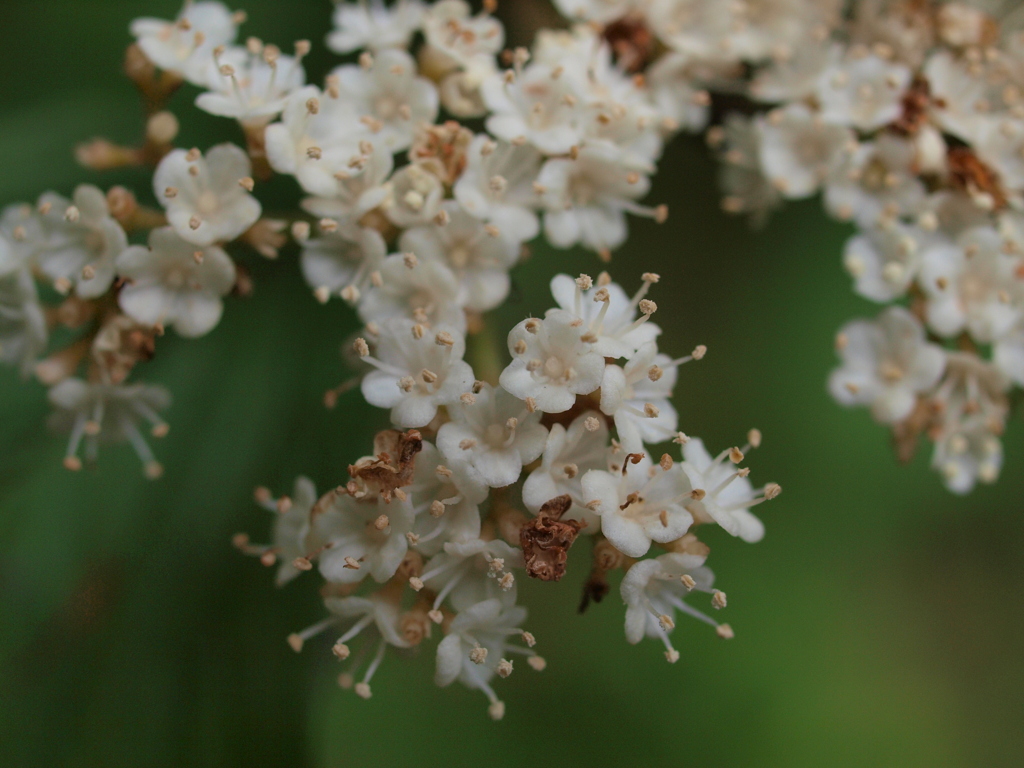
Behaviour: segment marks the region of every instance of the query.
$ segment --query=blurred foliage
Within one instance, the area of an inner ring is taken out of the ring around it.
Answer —
[[[763,429],[766,444],[750,459],[756,479],[782,482],[784,496],[761,509],[770,533],[757,547],[711,532],[712,564],[731,600],[725,615],[738,637],[724,643],[702,625],[681,623],[675,634],[683,659],[670,668],[653,641],[631,648],[622,639],[622,609],[615,595],[580,617],[574,610],[588,563],[578,556],[563,584],[525,584],[521,593],[549,669],[540,675],[524,667],[499,686],[509,714],[497,725],[486,718],[484,697],[459,689],[441,691],[432,684],[433,642],[411,659],[388,657],[367,703],[335,685],[337,667],[325,645],[313,642],[297,657],[283,638],[323,615],[311,577],[277,592],[267,571],[232,550],[229,537],[241,529],[263,537],[270,521],[249,499],[259,483],[287,493],[296,474],[307,473],[323,488],[338,482],[384,420],[353,392],[325,413],[321,394],[346,376],[338,351],[355,318],[338,302],[319,307],[299,279],[292,250],[275,263],[244,255],[257,287],[251,299],[230,299],[223,324],[201,341],[166,338],[140,377],[172,388],[171,435],[156,448],[168,471],[158,483],[145,482],[128,447],[107,448],[97,469],[71,475],[60,464],[64,443],[41,428],[47,409],[43,387],[0,371],[0,764],[7,766],[406,765],[641,764],[833,766],[1019,766],[1024,744],[1024,614],[1017,586],[1022,580],[1024,428],[1012,421],[1001,483],[962,499],[947,494],[921,454],[909,467],[896,466],[883,431],[862,412],[842,412],[824,392],[834,331],[847,319],[876,310],[853,296],[839,262],[846,230],[825,220],[816,202],[792,206],[758,233],[718,212],[711,161],[699,140],[683,139],[669,150],[651,196],[673,210],[668,224],[634,223],[634,237],[613,263],[614,277],[630,286],[648,269],[664,275],[655,295],[667,350],[679,354],[702,342],[711,349],[704,362],[683,368],[676,398],[683,428],[716,446],[734,445],[751,425]],[[178,0],[3,1],[1,12],[0,202],[31,199],[47,188],[67,193],[80,181],[149,188],[145,173],[94,174],[75,167],[71,147],[97,134],[128,142],[140,132],[141,111],[118,67],[132,16],[174,14]],[[547,281],[558,271],[599,271],[592,255],[539,251],[514,273],[514,299],[493,318],[501,329],[548,306]],[[248,32],[275,40],[322,39],[330,8],[324,0],[251,0]],[[172,104],[185,125],[180,144],[204,146],[238,137],[232,124],[197,113],[188,88]],[[298,189],[287,179],[264,189],[271,209],[294,204]],[[332,59],[319,49],[309,68],[321,75]]]

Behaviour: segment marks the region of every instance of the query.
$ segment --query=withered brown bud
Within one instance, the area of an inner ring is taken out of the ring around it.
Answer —
[[[569,549],[585,524],[575,520],[560,521],[561,516],[572,506],[571,496],[563,495],[551,500],[543,505],[537,517],[525,524],[520,531],[520,541],[524,554],[526,569],[529,576],[546,581],[558,581],[564,576]]]
[[[950,148],[947,154],[947,159],[951,182],[956,187],[972,195],[983,194],[989,196],[996,211],[1007,206],[1008,200],[997,173],[987,165],[968,147],[959,146]]]
[[[380,495],[387,503],[398,489],[412,483],[415,457],[423,447],[421,433],[415,429],[403,433],[397,430],[386,430],[377,434],[374,441],[374,456],[366,457],[349,466],[349,473],[356,482],[365,486],[369,492]]]

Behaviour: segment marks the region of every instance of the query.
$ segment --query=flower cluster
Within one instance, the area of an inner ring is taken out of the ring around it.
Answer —
[[[997,478],[1002,461],[1001,436],[1008,417],[1010,388],[1024,386],[1024,69],[1022,19],[1012,3],[914,2],[907,0],[863,0],[843,14],[843,3],[817,0],[557,0],[564,14],[594,23],[628,61],[636,61],[652,84],[661,81],[667,68],[679,93],[703,87],[745,100],[748,108],[708,131],[709,142],[722,157],[723,208],[759,220],[785,200],[821,195],[827,213],[856,227],[842,260],[860,297],[890,306],[876,320],[851,322],[836,337],[842,366],[831,375],[830,389],[840,404],[868,406],[876,419],[892,428],[900,457],[909,457],[922,433],[935,443],[933,463],[951,490],[960,493]]]
[[[660,330],[650,319],[657,308],[646,295],[659,276],[648,273],[632,298],[604,272],[598,277],[557,275],[550,284],[556,306],[521,322],[507,335],[510,361],[494,382],[480,381],[464,357],[466,342],[457,317],[472,311],[466,302],[436,319],[413,299],[359,304],[367,326],[352,348],[369,369],[357,379],[367,402],[389,410],[393,428],[377,434],[372,453],[351,464],[347,481],[319,497],[308,479],[298,479],[293,496],[274,499],[266,488],[257,491],[257,500],[276,516],[272,543],[256,546],[242,533],[235,545],[277,567],[279,584],[315,567],[326,582],[323,592],[329,617],[288,639],[295,651],[314,636],[333,628],[338,635],[332,652],[344,662],[359,647],[341,683],[368,699],[372,679],[388,649],[419,647],[439,629],[436,682],[443,686],[456,680],[487,695],[492,718],[501,718],[505,708],[492,687],[493,676],[508,677],[518,654],[538,671],[546,665],[533,649],[536,640],[523,626],[527,610],[517,604],[516,572],[545,581],[559,581],[566,572],[569,549],[580,535],[591,542],[593,565],[584,593],[584,605],[607,594],[609,573],[622,569],[627,639],[634,644],[646,636],[662,640],[670,663],[680,658],[669,637],[677,611],[714,626],[723,638],[733,633],[684,600],[691,591],[709,593],[713,608],[725,607],[725,593],[712,589],[713,575],[704,565],[709,550],[695,534],[696,526],[713,523],[747,542],[760,541],[765,529],[750,509],[782,492],[776,483],[754,488],[743,465],[746,453],[761,443],[761,433],[752,429],[745,443],[712,456],[701,441],[678,432],[678,417],[670,401],[679,366],[705,356],[702,345],[678,360],[658,351]],[[401,261],[413,298],[429,291],[435,276],[424,261]],[[655,462],[654,446],[670,441],[682,447],[678,461],[667,451]],[[646,558],[656,546],[665,554]]]
[[[584,247],[606,261],[628,236],[627,214],[664,222],[667,209],[642,203],[666,139],[681,129],[702,130],[708,119],[709,96],[688,82],[685,49],[661,56],[633,20],[539,33],[532,49],[507,50],[493,0],[477,13],[463,0],[339,3],[326,46],[349,58],[317,85],[308,83],[304,63],[312,44],[299,40],[290,53],[255,38],[238,42],[245,16],[213,0],[187,2],[175,20],[137,19],[124,65],[150,112],[143,142],[130,148],[99,139],[78,148],[79,161],[97,171],[133,165],[153,168],[152,208],[124,188],[79,187],[70,200],[48,192],[34,205],[13,205],[0,215],[0,358],[49,385],[55,425],[71,433],[64,465],[77,471],[103,441],[130,441],[152,478],[161,472],[140,427],[161,438],[169,429],[158,413],[170,403],[166,390],[129,380],[168,329],[191,339],[216,328],[228,293],[245,296],[252,286],[242,261],[252,253],[275,259],[290,235],[300,248],[299,266],[318,302],[339,298],[354,308],[364,328],[351,347],[359,377],[326,394],[329,408],[357,386],[368,403],[388,411],[392,428],[376,435],[372,453],[352,463],[345,482],[321,495],[302,477],[290,497],[257,491],[257,501],[276,515],[272,544],[258,547],[241,533],[234,543],[277,569],[279,584],[315,568],[323,578],[327,619],[288,639],[297,651],[313,636],[336,626],[335,656],[352,662],[340,681],[364,698],[388,648],[412,649],[439,633],[436,680],[484,691],[495,719],[504,713],[492,679],[509,677],[517,654],[537,671],[544,667],[517,601],[516,572],[547,582],[562,579],[576,538],[590,541],[593,561],[582,607],[607,595],[610,574],[621,570],[627,639],[659,638],[671,663],[680,658],[669,638],[677,612],[694,616],[729,638],[733,633],[685,601],[690,592],[708,593],[713,609],[725,608],[695,529],[714,523],[747,542],[760,541],[764,527],[749,509],[781,493],[777,483],[754,488],[742,463],[762,437],[752,429],[745,443],[714,455],[680,431],[671,397],[679,366],[705,357],[703,345],[678,358],[663,353],[650,290],[660,277],[647,272],[632,296],[606,274],[552,279],[553,308],[519,323],[507,336],[508,365],[487,365],[505,352],[489,348],[486,315],[510,295],[510,271],[540,235],[554,248]],[[179,120],[164,108],[170,95],[186,84],[197,88],[196,108],[235,121],[241,141],[205,149],[175,147]],[[275,173],[293,177],[304,196],[287,220],[265,219],[254,189]],[[616,17],[618,3],[594,6]]]
[[[321,495],[302,477],[290,498],[259,489],[256,500],[276,515],[272,543],[257,546],[241,533],[235,545],[278,569],[279,584],[315,568],[323,579],[327,618],[288,638],[295,651],[316,635],[334,630],[333,655],[350,664],[339,680],[364,698],[388,650],[418,648],[438,634],[436,680],[442,687],[456,681],[486,694],[495,720],[505,712],[493,680],[510,676],[517,654],[537,671],[545,667],[517,600],[517,574],[552,582],[564,577],[571,545],[581,536],[590,542],[593,562],[583,605],[606,596],[611,573],[622,569],[627,639],[659,638],[671,663],[680,658],[669,638],[677,611],[695,616],[729,638],[733,633],[685,601],[691,591],[708,593],[715,610],[727,603],[704,564],[708,551],[694,528],[712,523],[749,542],[759,541],[765,530],[750,508],[781,493],[778,484],[753,487],[743,458],[762,438],[752,429],[745,444],[711,456],[701,441],[682,434],[671,398],[679,366],[705,356],[703,345],[676,359],[660,351],[650,290],[660,277],[648,272],[632,296],[606,274],[552,279],[553,307],[516,325],[507,336],[508,364],[493,373],[467,349],[486,347],[485,312],[503,303],[510,292],[509,271],[541,232],[554,247],[585,246],[605,258],[627,238],[627,213],[664,220],[666,209],[641,204],[664,139],[681,124],[702,125],[705,108],[688,96],[671,117],[654,92],[617,62],[612,45],[591,28],[541,33],[533,50],[503,52],[504,32],[488,5],[476,16],[462,0],[444,0],[430,6],[419,3],[339,5],[328,46],[358,58],[331,71],[322,87],[303,85],[280,97],[280,120],[262,126],[259,140],[271,170],[293,176],[306,195],[301,207],[316,220],[293,224],[304,275],[319,302],[338,297],[353,306],[365,328],[351,346],[361,375],[326,394],[331,407],[357,385],[368,404],[388,410],[392,428],[377,435],[372,453],[350,464],[345,482]],[[674,441],[678,448],[657,457],[653,447]],[[473,132],[463,122],[482,117],[484,132]]]

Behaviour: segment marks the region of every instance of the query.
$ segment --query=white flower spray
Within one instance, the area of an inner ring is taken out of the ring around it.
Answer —
[[[464,0],[368,2],[338,6],[327,46],[356,59],[334,69],[320,86],[308,84],[303,60],[312,45],[298,40],[291,54],[254,38],[235,44],[245,17],[216,2],[187,2],[177,20],[136,20],[126,64],[150,111],[144,142],[133,148],[98,140],[79,149],[79,159],[94,169],[148,165],[159,209],[145,208],[126,190],[81,186],[69,200],[48,192],[36,206],[12,205],[0,217],[0,357],[49,385],[55,424],[71,433],[64,463],[72,471],[95,459],[100,442],[129,441],[153,479],[162,473],[145,435],[165,436],[168,392],[132,378],[166,331],[193,338],[214,331],[225,309],[225,295],[248,293],[247,250],[274,259],[290,233],[300,247],[300,267],[317,302],[346,301],[364,326],[353,346],[359,377],[326,394],[329,407],[356,395],[389,413],[392,424],[338,486],[320,494],[302,477],[289,498],[258,489],[256,501],[276,516],[271,544],[257,545],[240,533],[234,545],[276,569],[279,585],[316,570],[322,579],[327,618],[287,638],[294,650],[329,631],[334,656],[348,666],[338,681],[365,699],[389,649],[408,649],[436,639],[437,684],[459,682],[486,695],[490,717],[501,719],[505,707],[497,693],[521,656],[534,671],[545,667],[518,601],[518,579],[561,580],[578,537],[593,551],[583,604],[599,601],[609,590],[609,573],[622,570],[628,640],[662,638],[670,663],[680,658],[668,638],[676,612],[691,614],[729,638],[733,633],[686,602],[692,590],[708,593],[712,609],[725,608],[725,594],[713,590],[698,526],[715,525],[750,543],[765,533],[750,508],[780,494],[774,482],[754,489],[744,462],[761,433],[713,457],[681,431],[670,397],[681,366],[705,357],[705,346],[662,335],[652,291],[660,276],[645,272],[631,294],[607,274],[553,277],[549,307],[506,332],[508,358],[500,348],[480,352],[492,321],[482,314],[505,303],[512,287],[509,272],[539,235],[557,248],[581,245],[606,260],[627,240],[630,215],[664,222],[668,210],[643,202],[666,139],[681,128],[703,129],[709,104],[706,92],[677,82],[689,66],[667,61],[649,80],[637,73],[655,61],[597,24],[539,34],[533,48],[508,51],[493,0],[476,14]],[[854,129],[822,123],[805,107],[776,122],[778,167],[799,166],[802,192],[809,194]],[[199,88],[197,108],[237,122],[245,145],[221,144],[208,149],[175,147],[179,121],[164,109],[169,96],[186,82]],[[305,197],[286,221],[264,218],[257,187],[275,173],[295,178]],[[860,99],[863,89],[892,75],[889,61],[857,70],[857,86],[834,101],[856,103],[858,118],[873,124],[892,111],[888,98]],[[774,51],[771,38],[738,35],[719,18],[710,34],[739,51]],[[972,461],[949,459],[962,474],[993,463],[983,439],[966,430],[961,440]],[[636,3],[571,3],[573,15],[614,21]],[[45,357],[51,322],[80,330],[76,342]],[[962,322],[1006,326],[979,297]],[[56,312],[42,312],[36,280],[50,285],[64,297]],[[948,391],[953,400],[971,391],[969,365]],[[774,29],[798,39],[800,34],[772,11]],[[692,42],[692,33],[666,19],[665,31]],[[976,274],[962,264],[949,281]]]

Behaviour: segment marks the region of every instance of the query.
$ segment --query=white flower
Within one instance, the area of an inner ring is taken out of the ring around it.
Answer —
[[[837,337],[836,348],[843,365],[831,374],[828,387],[834,398],[843,405],[869,405],[876,420],[885,423],[894,423],[906,418],[914,408],[918,394],[928,391],[937,383],[945,367],[945,354],[941,347],[926,341],[924,329],[914,316],[902,307],[894,306],[883,311],[875,321],[857,320],[845,325]]]
[[[606,273],[599,276],[595,285],[583,291],[580,282],[567,275],[556,275],[552,280],[550,286],[553,297],[558,306],[582,319],[587,330],[597,338],[592,349],[604,357],[613,358],[630,357],[640,346],[655,339],[661,332],[660,328],[649,320],[651,313],[641,313],[640,319],[636,317],[639,304],[645,297],[650,286],[657,281],[657,276],[650,273],[644,275],[645,279],[641,287],[631,299],[617,283],[612,283]]]
[[[812,40],[792,48],[787,48],[778,52],[769,65],[759,70],[750,86],[750,92],[759,102],[784,102],[801,100],[813,96],[817,88],[821,73],[841,55],[842,46],[830,40],[822,41]]]
[[[366,401],[377,407],[391,409],[390,417],[393,424],[402,429],[426,426],[435,418],[439,406],[452,404],[471,389],[474,381],[473,369],[462,360],[466,344],[460,333],[437,328],[429,334],[411,320],[393,319],[383,325],[374,357],[364,356],[364,360],[377,368],[363,378],[361,388]]]
[[[579,125],[576,105],[578,98],[568,78],[562,78],[556,67],[535,63],[517,73],[514,82],[508,83],[504,74],[496,73],[482,83],[481,92],[485,104],[491,113],[486,122],[487,129],[496,136],[510,142],[525,140],[542,152],[554,155],[566,153],[580,142],[582,135]]]
[[[896,120],[902,112],[901,99],[911,79],[911,69],[904,64],[883,59],[871,53],[857,52],[825,69],[818,81],[817,98],[821,108],[821,115],[824,120],[841,125],[847,125],[863,131],[875,130]]]
[[[440,179],[421,165],[413,162],[395,173],[391,180],[392,188],[391,194],[382,206],[390,220],[401,229],[428,223],[438,215],[444,195],[444,188]]]
[[[582,487],[582,478],[590,470],[604,470],[607,466],[608,427],[606,422],[597,412],[588,411],[575,418],[567,429],[559,424],[552,425],[547,438],[540,466],[527,477],[522,490],[523,503],[536,514],[545,503],[563,495],[570,495],[573,505],[562,515],[562,519],[573,519],[588,523],[585,532],[594,533],[600,529],[600,517],[587,507]]]
[[[508,348],[514,360],[501,372],[500,383],[504,389],[523,400],[532,399],[536,408],[549,413],[561,413],[573,407],[577,395],[587,395],[600,387],[604,364],[604,357],[593,350],[594,337],[587,330],[581,320],[566,310],[552,308],[541,321],[533,317],[518,324],[508,335]]]
[[[930,240],[920,229],[900,224],[887,224],[881,227],[873,227],[850,239],[846,244],[843,259],[844,266],[855,281],[855,291],[860,295],[877,302],[889,302],[904,295],[919,273],[922,247]]]
[[[259,556],[263,563],[269,565],[278,564],[276,582],[280,587],[291,581],[301,573],[295,562],[304,558],[309,552],[306,539],[309,532],[310,511],[319,499],[313,482],[308,478],[301,476],[295,480],[293,494],[289,497],[274,500],[267,489],[258,489],[257,494],[257,503],[273,515],[272,544],[264,546],[251,545],[246,537],[241,538],[240,547],[245,553]]]
[[[622,367],[615,365],[606,365],[601,384],[600,406],[603,413],[614,418],[619,440],[627,452],[643,452],[643,443],[656,444],[674,437],[678,428],[678,416],[670,401],[676,378],[678,365],[695,358],[689,356],[675,360],[659,352],[654,341],[642,345],[633,357]]]
[[[721,153],[723,161],[719,171],[719,183],[725,194],[722,201],[722,208],[728,212],[749,214],[752,224],[756,227],[764,224],[770,211],[780,205],[782,198],[780,191],[771,182],[762,171],[761,148],[761,133],[758,122],[739,115],[731,114],[726,116],[723,126]]]
[[[771,482],[759,489],[754,489],[748,478],[749,470],[734,467],[751,448],[751,444],[759,444],[760,435],[752,431],[749,443],[741,448],[730,448],[712,458],[699,437],[684,441],[682,469],[688,477],[694,491],[686,507],[697,523],[716,523],[730,534],[750,543],[761,541],[765,532],[763,523],[750,512],[749,508],[776,497],[781,493],[781,487]]]
[[[70,431],[70,436],[64,460],[64,467],[76,471],[82,468],[82,463],[77,454],[84,438],[86,460],[96,461],[100,441],[107,442],[129,441],[143,464],[147,476],[153,480],[162,474],[162,467],[156,460],[138,426],[139,421],[151,422],[153,436],[162,437],[168,432],[167,425],[156,413],[170,405],[170,395],[164,387],[139,385],[114,385],[99,383],[89,383],[77,378],[68,378],[49,389],[49,400],[57,410],[51,421],[51,426],[61,431]]]
[[[333,196],[338,186],[337,172],[343,171],[345,176],[358,174],[360,165],[366,162],[360,150],[360,143],[369,136],[369,132],[341,99],[323,94],[316,86],[307,86],[291,94],[284,109],[281,122],[266,127],[265,144],[268,162],[275,171],[294,176],[305,191],[313,195]]]
[[[44,194],[39,200],[39,209],[46,212],[41,216],[42,242],[33,256],[41,272],[53,281],[55,288],[65,294],[74,283],[78,296],[88,299],[98,298],[108,290],[114,278],[114,261],[128,245],[127,236],[119,223],[111,217],[106,197],[98,188],[83,184],[75,190],[72,201],[51,193]]]
[[[494,487],[503,487],[516,482],[522,471],[522,467],[538,458],[543,451],[548,431],[539,423],[542,413],[538,410],[531,414],[520,400],[502,389],[483,384],[471,402],[455,404],[448,409],[452,420],[441,427],[437,436],[437,446],[450,463],[470,464],[488,485]]]
[[[372,275],[380,270],[387,254],[387,245],[378,230],[359,227],[342,227],[323,233],[319,237],[304,242],[300,259],[301,270],[308,284],[315,290],[325,289],[331,293],[339,293],[350,287],[358,291],[364,290]]]
[[[400,250],[413,253],[421,260],[433,260],[448,265],[459,281],[458,303],[468,309],[481,312],[495,308],[507,298],[510,288],[509,270],[519,258],[521,245],[516,232],[502,233],[469,214],[456,201],[446,201],[441,208],[449,215],[445,225],[433,223],[405,230],[399,241]]]
[[[447,686],[457,679],[469,688],[479,690],[486,694],[490,703],[489,713],[493,719],[500,720],[504,713],[504,706],[488,683],[508,649],[507,639],[510,634],[523,634],[520,624],[526,619],[526,611],[523,607],[506,605],[497,599],[489,599],[461,611],[451,622],[447,635],[438,645],[435,681],[440,686]]]
[[[514,603],[516,594],[515,578],[511,569],[522,569],[524,564],[522,551],[499,539],[484,540],[479,538],[450,540],[444,544],[442,551],[425,564],[419,580],[435,593],[432,609],[437,611],[446,600],[456,610],[464,610],[484,600],[497,597],[505,603]]]
[[[220,53],[210,64],[207,83],[210,90],[198,96],[195,103],[198,108],[213,115],[235,119],[244,124],[256,126],[264,125],[282,112],[286,106],[289,95],[305,85],[306,77],[301,61],[308,49],[308,44],[296,44],[296,56],[283,55],[276,46],[263,44],[253,37],[246,48],[232,47]]]
[[[423,19],[423,31],[433,59],[439,61],[442,67],[454,67],[465,66],[480,57],[493,57],[501,51],[504,45],[504,30],[501,22],[486,12],[472,17],[471,7],[463,0],[440,0],[429,7]]]
[[[391,185],[388,181],[394,167],[394,158],[390,152],[375,149],[372,143],[364,139],[361,143],[360,154],[351,157],[338,165],[333,165],[331,156],[325,156],[321,161],[327,160],[317,180],[324,182],[325,186],[307,190],[318,196],[302,200],[302,207],[311,214],[331,219],[343,226],[354,223],[364,215],[379,206],[387,206],[392,195]],[[310,183],[310,175],[304,175],[306,182]]]
[[[828,123],[799,102],[769,113],[768,117],[759,119],[757,124],[761,135],[760,162],[764,174],[785,198],[798,199],[813,195],[825,179],[841,166],[846,156],[855,144],[852,132],[844,126]]]
[[[413,548],[424,555],[437,555],[448,542],[472,541],[478,539],[481,529],[481,518],[478,505],[488,497],[489,489],[468,465],[445,466],[437,447],[425,440],[415,462],[413,482],[404,489],[412,497],[416,517]]]
[[[35,284],[28,271],[18,271],[0,278],[0,362],[18,366],[23,376],[30,375],[40,354],[46,349],[48,334],[46,320],[39,302]]]
[[[334,70],[331,75],[340,94],[339,99],[350,115],[354,115],[368,129],[376,144],[394,153],[410,148],[416,129],[421,123],[433,123],[438,114],[438,95],[434,84],[428,79],[418,76],[415,60],[403,50],[383,49],[375,55],[369,68],[358,65],[345,65]]]
[[[327,36],[327,47],[335,53],[344,54],[364,49],[375,51],[387,48],[407,48],[412,36],[420,27],[425,9],[420,0],[399,0],[388,8],[382,0],[364,0],[358,3],[339,3],[335,9],[333,19],[335,29]]]
[[[319,551],[319,571],[328,582],[339,584],[359,583],[367,574],[380,583],[384,583],[394,575],[406,554],[408,547],[406,534],[412,531],[414,516],[410,501],[395,498],[388,504],[378,497],[373,501],[357,500],[345,492],[333,494],[323,509],[314,509],[308,541],[313,548],[310,555]]]
[[[1003,453],[1002,444],[998,436],[992,432],[991,426],[985,418],[970,417],[966,421],[956,424],[955,428],[945,430],[935,442],[932,466],[941,473],[947,489],[958,494],[970,493],[978,480],[989,485],[998,479],[1003,463]]]
[[[570,19],[604,23],[611,22],[626,16],[638,4],[636,0],[555,0],[555,5],[562,14]]]
[[[1019,386],[1024,387],[1024,323],[1020,323],[994,342],[993,349],[993,361],[1003,373]]]
[[[457,301],[459,290],[457,278],[444,264],[436,261],[413,261],[400,254],[394,254],[385,259],[371,289],[367,290],[358,306],[359,314],[363,321],[381,323],[391,317],[407,317],[427,326],[449,326],[461,333],[465,333],[466,323],[464,311]]]
[[[710,104],[706,92],[701,89],[692,74],[693,61],[684,55],[673,53],[669,53],[656,60],[645,76],[651,91],[651,98],[662,116],[672,121],[681,129],[696,133],[702,131],[707,125],[710,118]]]
[[[993,118],[985,122],[977,143],[977,154],[999,174],[999,181],[1009,190],[1024,190],[1024,123],[1021,119]]]
[[[131,246],[119,256],[116,263],[118,274],[128,281],[118,296],[121,308],[137,322],[151,326],[159,324],[173,326],[182,336],[191,337],[201,336],[214,328],[219,321],[223,310],[222,297],[230,291],[235,283],[236,273],[234,262],[223,250],[215,246],[199,248],[183,240],[169,227],[152,230],[149,237],[149,247]]]
[[[43,217],[29,204],[15,204],[5,207],[0,213],[0,276],[5,276],[28,268],[32,258],[43,244],[44,234],[42,223]]]
[[[183,240],[201,246],[233,240],[245,232],[259,219],[262,209],[260,204],[245,188],[252,170],[250,161],[244,151],[232,144],[221,144],[210,149],[205,157],[196,150],[174,150],[161,161],[154,175],[154,187],[156,195],[166,210],[169,223]]]
[[[525,145],[516,146],[503,141],[495,142],[485,135],[478,135],[469,146],[466,155],[466,166],[453,189],[454,197],[468,213],[494,225],[502,237],[510,241],[528,242],[539,234],[539,220],[534,210],[538,199],[532,185],[540,171],[541,155],[532,147]]]
[[[232,13],[223,3],[201,0],[197,2],[186,2],[175,22],[151,18],[138,18],[131,23],[131,32],[137,39],[137,43],[149,60],[162,70],[174,73],[196,85],[205,86],[208,80],[209,66],[215,48],[234,43],[241,16]]]
[[[594,250],[610,250],[622,244],[627,236],[626,211],[652,217],[660,217],[661,213],[639,205],[636,200],[648,192],[650,184],[647,174],[651,169],[646,164],[625,162],[613,146],[597,142],[585,145],[574,159],[553,158],[544,164],[537,180],[546,212],[544,219],[545,235],[556,247],[567,248],[579,243]]]
[[[667,468],[653,464],[644,454],[634,454],[626,460],[620,473],[592,469],[582,477],[582,490],[588,506],[600,515],[602,532],[616,549],[631,557],[642,557],[654,542],[665,543],[681,538],[694,522],[694,518],[686,508],[693,490],[687,475],[677,463]]]
[[[932,108],[931,114],[942,129],[968,142],[974,141],[980,134],[987,117],[987,106],[991,101],[984,70],[979,71],[965,60],[954,57],[949,51],[939,50],[932,54],[924,66],[923,73],[929,83]]]
[[[684,602],[684,597],[694,590],[704,593],[711,592],[715,574],[703,565],[706,556],[671,552],[652,559],[642,560],[632,565],[623,578],[619,592],[627,607],[625,619],[625,631],[627,642],[638,644],[645,636],[661,640],[665,644],[667,661],[674,664],[679,658],[679,654],[670,641],[669,634],[675,625],[676,610],[717,628],[720,636],[731,637],[731,630]]]
[[[370,684],[385,657],[388,646],[407,648],[414,644],[403,634],[401,622],[401,604],[392,595],[380,592],[365,597],[324,597],[325,608],[332,614],[330,618],[288,638],[289,643],[298,651],[306,640],[334,625],[340,620],[357,619],[337,640],[331,650],[339,660],[346,660],[351,652],[347,643],[351,642],[365,630],[372,625],[379,637],[374,655],[367,667],[360,682],[354,685],[355,693],[363,699],[369,699],[372,695]],[[359,665],[358,659],[353,665]]]
[[[826,182],[824,201],[828,211],[842,220],[854,220],[869,229],[883,214],[891,218],[915,213],[925,201],[926,188],[918,176],[917,150],[913,143],[896,135],[883,133],[875,141],[862,143],[847,157],[845,162]]]
[[[1020,259],[1003,251],[1003,238],[991,227],[983,227],[970,230],[960,236],[955,244],[939,244],[923,251],[920,286],[928,297],[926,313],[928,325],[941,336],[952,337],[966,329],[976,341],[989,343],[1005,334],[1024,317],[1024,285],[1019,274]]]

